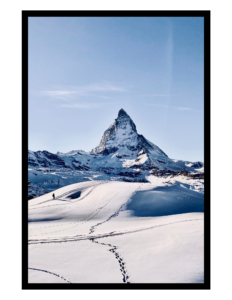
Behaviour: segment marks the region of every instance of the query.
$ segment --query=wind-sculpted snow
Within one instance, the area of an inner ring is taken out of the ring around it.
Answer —
[[[126,209],[133,211],[133,216],[144,217],[155,217],[169,215],[180,214],[194,212],[204,212],[204,195],[193,190],[184,187],[184,185],[179,183],[175,183],[175,185],[159,187],[153,189],[148,191],[141,191],[136,193],[132,198]]]
[[[56,199],[52,199],[52,193],[30,200],[28,216],[29,220],[29,282],[47,283],[51,282],[84,283],[124,283],[161,282],[165,283],[182,282],[202,282],[204,277],[203,268],[203,212],[196,213],[197,202],[185,197],[186,193],[198,197],[203,195],[187,188],[185,183],[167,181],[166,179],[153,177],[153,183],[132,183],[112,181],[93,181],[78,183],[58,189],[56,193]],[[158,192],[162,191],[164,199],[166,194],[170,205],[176,206],[176,199],[168,197],[170,188],[176,189],[176,197],[185,198],[185,202],[189,209],[188,213],[169,215],[170,211],[165,202],[160,199]],[[133,203],[141,198],[142,210],[154,209],[154,203],[158,203],[159,210],[163,212],[159,217],[137,217],[138,212]],[[189,200],[191,205],[187,204]]]

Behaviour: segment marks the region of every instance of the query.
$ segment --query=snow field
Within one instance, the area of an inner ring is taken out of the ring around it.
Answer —
[[[146,195],[158,188],[164,188],[163,193],[170,188],[169,184],[157,178],[154,183],[137,183],[97,181],[84,182],[70,185],[55,191],[57,200],[51,200],[52,193],[33,199],[29,201],[29,282],[86,283],[153,283],[202,282],[204,274],[203,265],[203,213],[194,211],[186,213],[169,215],[142,217],[135,217],[135,211],[126,209],[133,202],[136,197],[142,193]],[[67,197],[81,190],[81,196],[75,200]],[[194,197],[185,201],[192,201],[200,194],[192,191]],[[185,188],[179,186],[180,197]],[[157,201],[155,192],[153,202]],[[149,203],[150,199],[147,203],[149,211]]]

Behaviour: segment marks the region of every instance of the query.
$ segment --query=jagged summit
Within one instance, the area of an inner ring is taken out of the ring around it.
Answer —
[[[137,133],[136,126],[133,121],[130,117],[125,111],[125,110],[121,108],[118,113],[118,116],[115,120],[106,131],[105,131],[98,147],[94,148],[90,153],[100,153],[106,155],[116,152],[118,149],[123,148],[133,152],[140,152],[142,149],[145,153],[149,153],[150,151],[154,152],[158,155],[167,156],[162,150],[150,142],[141,135]]]
[[[115,119],[116,125],[116,127],[120,128],[120,125],[124,124],[124,126],[127,122],[131,127],[131,130],[137,133],[136,126],[131,118],[126,112],[125,110],[121,109],[120,109],[118,113],[118,117]]]
[[[118,113],[118,117],[128,117],[131,118],[129,116],[124,109],[121,108]]]

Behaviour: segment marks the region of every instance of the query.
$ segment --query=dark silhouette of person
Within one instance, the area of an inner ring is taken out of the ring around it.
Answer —
[[[53,199],[55,199],[55,194],[53,193],[52,197],[53,195]]]

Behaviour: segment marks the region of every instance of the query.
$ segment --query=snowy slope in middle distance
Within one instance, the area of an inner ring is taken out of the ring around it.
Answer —
[[[151,170],[155,168],[158,170],[163,170],[180,171],[184,170],[190,173],[198,172],[201,173],[203,165],[201,162],[193,163],[188,161],[176,160],[171,159],[167,157],[158,155],[152,152],[145,152],[144,150],[138,151],[132,151],[125,147],[120,147],[114,152],[105,155],[101,153],[79,153],[79,150],[74,154],[67,153],[59,154],[60,158],[62,158],[66,165],[75,170],[82,170],[103,171],[108,169],[109,172],[113,174],[118,174],[122,170],[129,172],[135,172],[142,171]]]
[[[194,207],[187,213],[172,215],[164,215],[157,217],[133,217],[133,211],[128,209],[128,204],[132,203],[137,194],[144,193],[145,204],[149,205],[145,198],[155,201],[157,194],[146,194],[160,188],[169,189],[169,185],[158,179],[153,183],[134,183],[95,181],[75,184],[63,188],[56,191],[57,200],[52,200],[51,193],[29,201],[29,282],[57,282],[64,281],[74,283],[118,283],[122,282],[139,283],[145,282],[182,283],[202,282],[204,277],[203,264],[203,213],[195,211]],[[185,188],[179,188],[179,198],[185,197]],[[82,192],[79,198],[73,199],[69,197],[78,191]],[[194,203],[198,193],[194,193],[188,201]],[[165,209],[166,202],[162,201],[160,208]],[[177,201],[174,196],[172,201]]]

